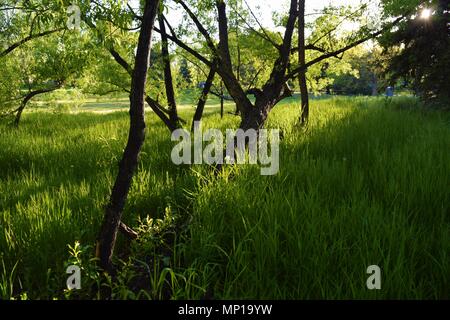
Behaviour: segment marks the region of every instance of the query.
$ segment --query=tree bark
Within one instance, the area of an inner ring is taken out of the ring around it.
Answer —
[[[241,73],[241,52],[239,38],[239,26],[236,26],[236,32],[237,50],[237,79],[238,83],[240,83]],[[237,106],[236,105],[235,114],[235,115],[239,115],[239,110]],[[223,106],[223,97],[221,100],[222,105],[220,106]],[[223,93],[222,94],[223,96]]]
[[[257,102],[254,108],[245,114],[242,118],[241,123],[239,128],[245,131],[251,129],[258,131],[262,129],[267,119],[268,115],[270,111],[274,105],[270,102]]]
[[[112,273],[113,271],[112,258],[118,231],[121,221],[123,211],[134,173],[137,167],[139,154],[145,138],[145,119],[144,104],[145,88],[150,57],[153,26],[159,6],[159,0],[147,0],[145,3],[143,16],[133,74],[130,97],[130,126],[128,140],[122,159],[119,165],[119,171],[114,184],[109,202],[106,208],[104,217],[97,243],[97,257],[99,258],[100,266],[106,271]]]
[[[234,74],[229,46],[228,21],[225,1],[221,0],[216,0],[216,4],[218,15],[219,41],[217,52],[219,60],[217,71],[220,75],[228,91],[235,101],[237,108],[242,115],[250,111],[253,107],[244,90]]]
[[[224,91],[223,82],[221,82],[220,100],[220,111],[221,119],[223,118],[224,114]],[[238,113],[237,107],[236,110]]]
[[[179,121],[176,102],[174,89],[173,84],[173,79],[171,69],[171,64],[168,46],[168,40],[165,25],[165,21],[163,15],[159,13],[158,17],[161,39],[161,49],[164,67],[164,77],[166,94],[169,110],[169,116],[170,120],[174,126],[179,127]]]
[[[298,25],[298,51],[299,67],[306,65],[305,46],[305,0],[299,0]],[[308,121],[309,117],[309,100],[308,89],[306,79],[306,73],[307,69],[302,68],[298,75],[299,84],[301,99],[301,109],[300,124],[303,126],[307,126]]]
[[[215,68],[213,67],[212,66],[209,73],[200,97],[197,106],[193,119],[191,129],[192,133],[193,131],[194,133],[195,123],[201,121],[203,114],[208,95],[211,89],[216,72]]]
[[[163,122],[169,130],[171,133],[177,129],[178,128],[177,124],[174,124],[166,114],[166,110],[155,100],[150,97],[151,96],[146,96],[145,100],[150,107],[154,112]]]

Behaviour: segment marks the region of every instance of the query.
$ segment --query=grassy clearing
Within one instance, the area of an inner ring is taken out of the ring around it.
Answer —
[[[161,288],[166,282],[173,298],[356,298],[449,298],[450,276],[450,195],[450,124],[448,115],[411,108],[415,101],[407,98],[395,99],[388,106],[382,99],[341,98],[313,101],[310,131],[304,133],[292,126],[298,108],[289,101],[275,108],[267,126],[282,129],[285,135],[280,152],[280,171],[277,176],[260,177],[259,168],[250,166],[227,168],[223,174],[214,179],[205,167],[177,167],[170,162],[171,141],[168,132],[150,112],[147,139],[125,213],[126,221],[144,231],[142,241],[133,245],[132,256],[142,262],[150,276],[139,286],[147,291],[138,297],[126,290],[116,293],[117,298],[166,298]],[[66,279],[65,264],[70,258],[68,246],[80,241],[82,245],[93,245],[102,216],[102,208],[106,201],[127,134],[127,113],[118,112],[109,114],[57,114],[39,113],[25,114],[21,129],[15,130],[0,125],[0,299],[26,292],[30,298],[62,298]],[[169,254],[163,266],[150,263],[158,230],[165,230],[165,223],[175,216],[189,222],[187,233]],[[235,128],[239,119],[229,115],[221,122],[216,109],[208,108],[204,127]],[[366,290],[366,267],[375,263],[382,268],[382,291]],[[189,120],[193,110],[184,108],[181,115]],[[149,226],[148,217],[166,219]],[[133,275],[123,275],[127,288]],[[124,251],[125,245],[119,243],[119,251]]]

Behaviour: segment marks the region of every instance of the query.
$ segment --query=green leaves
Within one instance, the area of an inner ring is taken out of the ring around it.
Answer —
[[[449,15],[449,6],[448,1],[424,1],[419,7],[416,1],[401,1],[396,7],[387,2],[386,14],[393,14],[400,6],[416,12],[428,7],[432,14],[425,19],[418,15],[413,16],[409,19],[394,32],[381,40],[383,45],[388,51],[397,51],[397,55],[392,60],[390,64],[391,78],[393,82],[400,79],[430,104],[448,106],[450,99],[450,87],[448,77],[450,61],[449,57],[450,47],[450,31],[448,27]]]

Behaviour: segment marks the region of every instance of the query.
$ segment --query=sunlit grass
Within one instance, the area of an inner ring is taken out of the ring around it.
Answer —
[[[280,153],[280,172],[275,176],[260,176],[259,169],[251,166],[228,168],[218,177],[211,176],[208,167],[176,167],[170,160],[171,143],[168,131],[152,113],[147,113],[148,132],[139,167],[127,204],[125,219],[131,226],[138,226],[139,218],[162,217],[169,210],[189,221],[188,237],[178,241],[170,269],[152,275],[153,286],[166,276],[174,281],[172,295],[176,298],[199,298],[206,294],[219,298],[448,298],[450,267],[450,195],[450,127],[448,115],[411,108],[417,101],[407,98],[395,99],[388,105],[384,99],[340,98],[312,102],[312,116],[309,130],[304,132],[293,125],[298,113],[298,105],[285,103],[276,107],[269,120],[268,127],[281,128],[285,134]],[[2,299],[26,291],[31,298],[62,297],[66,277],[64,264],[68,257],[68,245],[79,241],[85,245],[93,245],[127,135],[128,116],[126,112],[103,114],[56,114],[36,112],[25,114],[19,130],[0,125],[0,294]],[[229,114],[221,121],[217,108],[207,108],[205,127],[236,128],[240,119]],[[382,291],[369,291],[366,287],[366,267],[377,263],[382,269]],[[193,107],[181,110],[182,118],[191,119]],[[184,276],[186,285],[175,285]],[[233,112],[233,106],[227,105],[227,112]],[[148,293],[155,290],[148,283]]]

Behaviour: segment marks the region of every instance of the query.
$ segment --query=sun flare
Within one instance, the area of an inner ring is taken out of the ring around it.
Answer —
[[[423,19],[429,19],[431,17],[432,13],[431,9],[426,8],[422,10],[420,18],[421,17]]]

